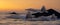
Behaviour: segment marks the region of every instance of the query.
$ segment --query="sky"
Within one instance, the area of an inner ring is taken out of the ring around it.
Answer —
[[[9,12],[13,11],[20,12],[24,12],[25,9],[29,8],[40,9],[43,5],[47,8],[45,9],[50,9],[50,8],[54,9],[58,11],[60,10],[60,0],[0,0],[0,12]]]

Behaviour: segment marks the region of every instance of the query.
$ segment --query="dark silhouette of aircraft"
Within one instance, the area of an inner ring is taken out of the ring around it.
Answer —
[[[49,16],[53,14],[55,14],[59,20],[60,18],[60,13],[59,13],[56,11],[52,9],[47,10],[48,12],[49,13],[44,12],[42,13],[38,12],[31,15],[35,15],[35,18],[37,18],[41,16]]]

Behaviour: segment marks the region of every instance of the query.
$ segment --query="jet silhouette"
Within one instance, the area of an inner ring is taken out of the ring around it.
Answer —
[[[52,9],[47,10],[48,12],[49,13],[44,12],[42,13],[38,12],[31,15],[35,15],[35,18],[37,18],[41,16],[49,16],[53,14],[55,14],[59,20],[60,18],[60,13],[59,13],[56,11]]]

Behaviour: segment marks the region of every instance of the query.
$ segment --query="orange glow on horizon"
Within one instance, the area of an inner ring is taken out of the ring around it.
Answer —
[[[27,8],[31,8],[29,7],[33,8],[37,8],[35,9],[39,8],[38,9],[42,7],[44,5],[45,5],[47,9],[51,8],[55,9],[53,8],[59,9],[60,7],[60,2],[59,4],[60,0],[0,0],[0,12],[8,11],[6,12],[11,11],[22,11]]]

